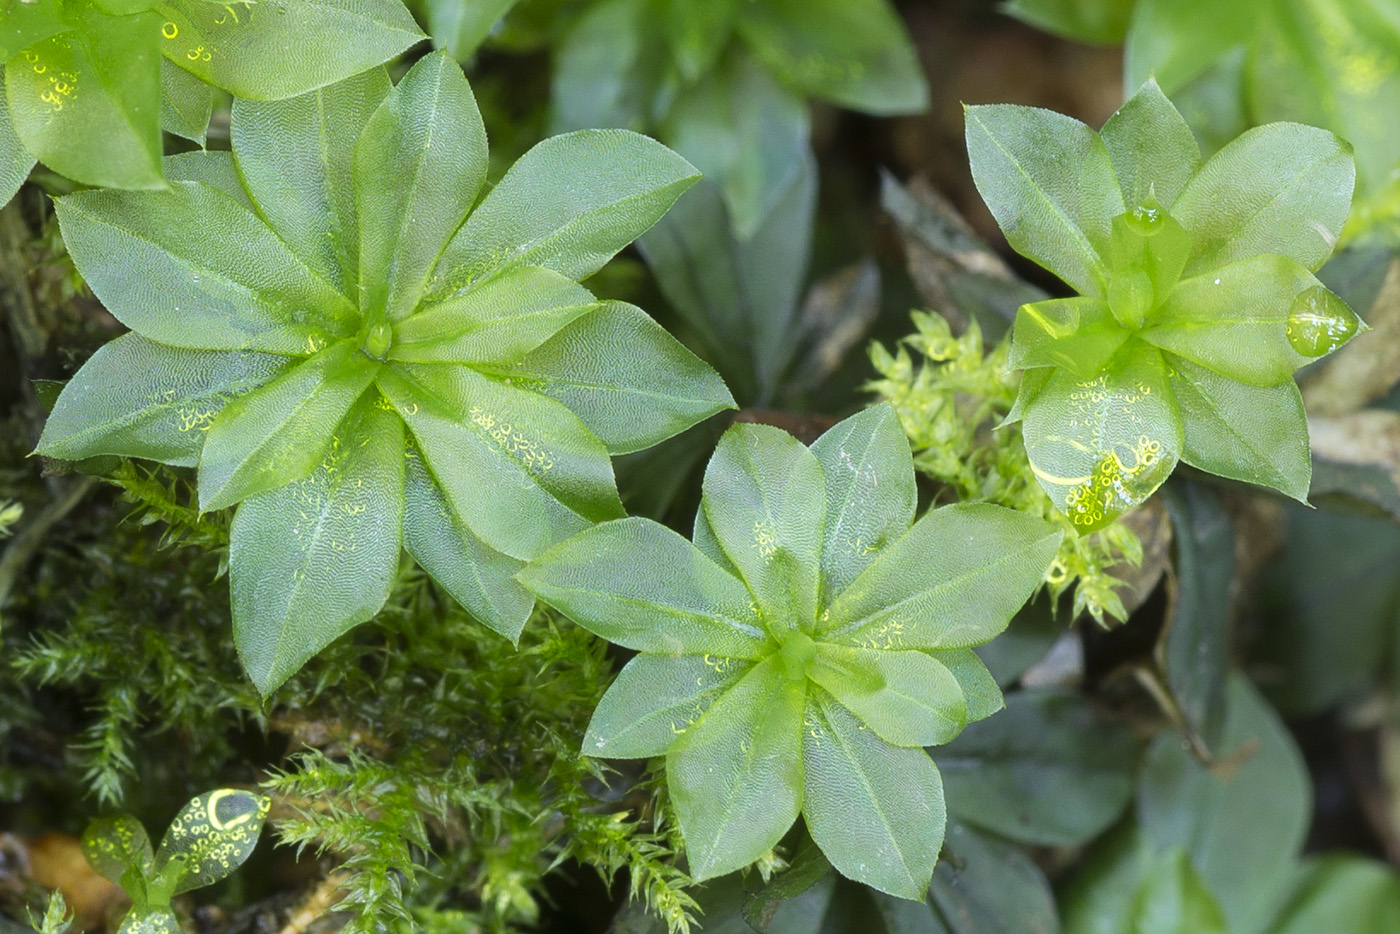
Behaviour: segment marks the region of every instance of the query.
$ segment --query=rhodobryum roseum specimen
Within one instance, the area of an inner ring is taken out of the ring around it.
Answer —
[[[597,522],[623,515],[608,456],[652,445],[733,403],[719,378],[633,305],[599,301],[578,283],[656,221],[697,175],[691,165],[656,142],[626,131],[586,131],[545,140],[529,152],[477,203],[487,166],[487,141],[472,93],[455,61],[436,53],[419,61],[394,89],[382,68],[305,96],[274,103],[234,102],[231,153],[203,152],[166,160],[171,189],[160,192],[83,191],[57,201],[64,240],[80,272],[109,310],[134,331],[101,348],[62,392],[39,445],[41,454],[72,459],[112,453],[198,468],[199,505],[208,511],[240,504],[231,531],[230,572],[235,639],[248,674],[268,693],[339,634],[371,617],[386,601],[404,546],[427,572],[486,625],[515,639],[534,602],[512,577],[530,557]]]
[[[694,877],[704,879],[744,867],[773,848],[802,813],[813,838],[840,873],[897,896],[923,900],[941,846],[945,818],[940,775],[923,747],[951,740],[967,723],[1001,709],[1001,694],[972,648],[993,638],[1040,583],[1063,534],[1038,518],[992,505],[954,505],[932,511],[912,524],[917,498],[911,452],[892,408],[884,403],[839,423],[809,448],[779,429],[742,423],[726,431],[707,469],[692,543],[653,521],[633,518],[601,524],[547,551],[519,575],[528,588],[589,630],[641,654],[627,664],[598,707],[584,739],[585,754],[621,759],[666,755],[667,778]]]
[[[239,0],[0,0],[0,62],[5,62],[0,110],[0,201],[8,201],[37,158],[56,171],[88,185],[147,189],[164,187],[161,129],[203,143],[210,118],[215,86],[245,99],[272,100],[298,95],[376,66],[424,38],[401,0]]]
[[[272,802],[264,796],[235,789],[220,789],[192,798],[172,821],[158,851],[154,851],[143,825],[129,813],[94,821],[83,834],[82,849],[90,865],[100,875],[121,887],[133,903],[117,934],[180,934],[182,928],[170,905],[174,896],[218,882],[243,864],[255,848]]]
[[[1181,460],[1210,473],[1271,487],[1305,501],[1311,476],[1306,417],[1292,372],[1347,342],[1362,326],[1354,312],[1312,274],[1329,256],[1348,212],[1355,175],[1348,144],[1325,130],[1284,122],[1259,127],[1240,136],[1203,165],[1192,131],[1153,81],[1148,81],[1097,133],[1078,121],[1046,110],[1010,105],[975,106],[967,109],[966,134],[975,182],[1014,249],[1058,275],[1081,295],[1021,306],[1014,325],[1011,364],[1026,371],[1012,419],[1022,418],[1026,450],[1041,485],[1080,531],[1096,530],[1150,495]]]

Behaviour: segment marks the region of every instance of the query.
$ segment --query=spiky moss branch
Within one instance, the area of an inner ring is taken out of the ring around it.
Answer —
[[[544,877],[570,857],[596,868],[606,881],[626,869],[634,892],[677,931],[686,931],[694,904],[684,890],[690,880],[674,865],[680,846],[651,803],[632,803],[643,792],[633,789],[621,805],[612,800],[601,765],[578,754],[580,737],[613,669],[603,642],[542,610],[527,628],[518,649],[486,632],[410,567],[379,620],[389,641],[381,653],[337,661],[343,641],[294,680],[274,721],[312,746],[295,755],[265,787],[293,815],[277,822],[282,840],[335,856],[346,876],[340,908],[354,911],[350,934],[422,925],[431,928],[448,915],[465,930],[504,931],[536,922]]]
[[[1045,580],[1053,599],[1074,587],[1073,615],[1086,611],[1102,626],[1109,616],[1123,621],[1128,615],[1118,591],[1125,584],[1108,570],[1125,560],[1135,565],[1142,561],[1142,544],[1132,530],[1118,521],[1090,535],[1076,535],[1068,519],[1056,509],[1034,478],[1023,444],[1020,424],[1000,425],[1015,404],[1019,375],[1007,366],[1008,339],[987,350],[975,321],[962,335],[955,337],[943,316],[917,310],[911,315],[916,331],[900,341],[893,353],[877,342],[869,353],[880,377],[866,387],[894,405],[914,449],[915,468],[941,486],[941,494],[957,501],[997,503],[1057,522],[1067,533]]]

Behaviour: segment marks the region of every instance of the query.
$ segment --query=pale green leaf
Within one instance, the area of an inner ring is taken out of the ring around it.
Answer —
[[[1123,197],[1109,152],[1097,133],[1077,120],[1047,110],[1013,105],[985,105],[966,108],[966,140],[975,184],[1011,245],[1018,252],[1046,267],[1083,295],[1104,298],[1111,219],[1125,212]]]
[[[81,840],[82,853],[90,865],[101,877],[120,885],[126,873],[134,867],[137,873],[144,876],[149,874],[154,864],[154,852],[145,828],[138,819],[128,813],[92,821],[84,831]]]
[[[1194,252],[1185,275],[1207,275],[1209,271],[1263,253],[1281,254],[1315,272],[1332,252],[1350,208],[1355,175],[1351,146],[1327,130],[1290,123],[1274,123],[1247,131],[1220,151],[1189,181],[1171,211],[1193,239]]]
[[[807,666],[807,676],[827,691],[881,739],[896,746],[919,747],[947,743],[967,724],[967,705],[956,679],[943,664],[924,652],[851,647],[819,643],[814,659]]]
[[[11,2],[0,20],[0,62],[8,62],[22,51],[52,36],[73,29],[73,24],[64,14],[64,0],[39,0],[25,3]]]
[[[1256,29],[1255,21],[1262,7],[1253,3],[1223,3],[1218,0],[1136,0],[1125,44],[1125,94],[1154,76],[1167,94],[1174,94],[1200,75],[1232,48],[1248,41]]]
[[[747,55],[736,53],[711,75],[678,95],[663,127],[663,139],[722,189],[736,235],[743,241],[753,236],[802,171],[810,146],[810,117],[804,100],[778,82],[757,62]]]
[[[427,465],[457,515],[471,531],[492,548],[520,560],[530,560],[551,545],[597,522],[623,515],[605,447],[567,408],[547,397],[501,384],[465,367],[392,364],[380,377],[379,386],[410,428]]]
[[[209,83],[238,97],[256,100],[274,100],[300,95],[359,73],[383,63],[424,38],[401,0],[267,0],[253,4],[223,4],[192,0],[166,0],[160,5],[164,18],[162,50],[166,57]]]
[[[610,454],[628,453],[650,447],[723,410],[735,407],[733,398],[718,375],[640,309],[622,302],[604,302],[601,306],[579,317],[513,366],[499,370],[499,375],[558,400],[570,408],[607,447]]]
[[[1195,138],[1185,120],[1163,93],[1155,80],[1150,79],[1102,126],[1101,137],[1108,151],[1128,209],[1156,200],[1168,211],[1201,165],[1201,156]]]
[[[1011,0],[1002,7],[1005,12],[1035,27],[1059,36],[1095,45],[1119,45],[1125,37],[1135,0]]]
[[[644,758],[663,755],[718,697],[738,682],[754,666],[733,658],[708,655],[663,655],[641,654],[627,664],[599,703],[590,721],[581,749],[586,755],[609,758]]]
[[[436,47],[444,49],[455,59],[464,60],[473,54],[494,28],[519,0],[427,0],[426,7],[428,30]]]
[[[541,555],[517,576],[527,589],[595,634],[628,648],[670,655],[703,654],[754,660],[766,653],[768,644],[755,608],[741,582],[714,564],[681,536],[650,520],[631,518],[600,524],[560,544]]]
[[[266,384],[227,403],[208,427],[199,462],[200,509],[210,511],[225,508],[253,495],[307,478],[329,457],[333,459],[342,420],[373,382],[380,366],[363,355],[353,340],[338,343],[302,362]]]
[[[1089,297],[1072,297],[1025,304],[1018,309],[1013,327],[1012,345],[1006,365],[1018,369],[1054,366],[1067,370],[1082,379],[1091,379],[1100,372],[1132,334],[1115,318],[1106,302]]]
[[[230,152],[217,150],[193,150],[188,152],[167,156],[162,161],[167,180],[171,182],[181,181],[202,183],[223,192],[252,213],[257,210],[250,198],[238,169]]]
[[[828,641],[881,648],[965,648],[985,643],[1005,628],[1009,620],[1042,581],[1043,573],[1056,553],[1062,533],[1044,521],[1010,509],[984,504],[961,504],[934,509],[916,522],[904,536],[884,549],[871,565],[835,600],[821,621]]]
[[[1059,369],[1024,409],[1023,436],[1033,472],[1055,505],[1068,516],[1078,532],[1093,531],[1146,500],[1171,473],[1179,458],[1183,443],[1182,424],[1160,353],[1134,339],[1123,351],[1121,362],[1086,381]]]
[[[64,388],[47,421],[36,453],[73,461],[104,454],[143,458],[181,466],[196,466],[208,430],[218,412],[233,398],[260,386],[283,372],[292,363],[288,358],[256,353],[194,351],[164,346],[130,332],[100,348]]]
[[[653,140],[625,130],[585,130],[546,139],[522,156],[468,218],[440,259],[430,291],[437,298],[463,289],[479,279],[529,265],[544,266],[576,280],[588,276],[658,220],[682,192],[699,177],[693,165]]]
[[[368,321],[385,314],[394,322],[412,314],[440,253],[470,211],[487,170],[487,139],[473,93],[456,61],[441,51],[421,58],[380,105],[359,135],[355,150],[354,173],[360,249],[360,306]]]
[[[127,326],[153,340],[194,349],[255,350],[291,355],[311,354],[335,338],[353,335],[359,316],[349,301],[296,257],[261,219],[224,193],[199,183],[177,182],[163,192],[82,191],[56,200],[56,210],[66,246],[90,287],[107,309]]]
[[[1303,503],[1307,500],[1312,470],[1306,414],[1298,388],[1291,379],[1270,387],[1251,387],[1187,360],[1169,356],[1170,382],[1184,426],[1184,441],[1181,459],[1192,466],[1217,475],[1273,488]]]
[[[373,397],[365,397],[340,426],[325,458],[311,477],[247,499],[236,511],[231,531],[230,570],[234,640],[246,672],[263,696],[269,695],[308,660],[349,629],[371,618],[383,606],[392,586],[399,563],[404,492],[404,434],[401,420]]]
[[[834,867],[847,877],[898,897],[922,901],[925,897],[943,839],[945,813],[942,786],[937,768],[922,749],[899,749],[880,740],[841,706],[819,691],[808,702],[802,731],[804,787],[803,813],[808,829]]]
[[[825,606],[869,565],[880,551],[907,531],[914,517],[917,500],[911,447],[892,406],[882,403],[846,419],[824,433],[810,448],[823,469],[826,497],[826,513],[821,556],[821,584],[820,605]]]
[[[1290,379],[1294,371],[1314,359],[1295,350],[1289,332],[1295,310],[1306,311],[1317,295],[1327,295],[1339,302],[1306,268],[1285,256],[1264,253],[1180,282],[1162,307],[1150,317],[1141,334],[1143,340],[1213,370],[1226,377],[1257,386],[1271,386]]]
[[[214,88],[163,58],[160,63],[161,71],[161,127],[166,131],[204,146],[213,106]]]
[[[513,642],[517,640],[529,618],[535,603],[534,597],[514,579],[525,563],[490,548],[468,529],[452,510],[441,489],[422,462],[421,453],[411,448],[405,474],[404,546],[422,568],[460,604],[485,625]]]
[[[28,151],[53,170],[88,185],[149,189],[162,187],[160,122],[161,108],[160,54],[157,46],[160,17],[152,12],[113,18],[90,8],[75,15],[76,29],[50,37],[24,50],[6,66],[6,93],[12,126]]]
[[[155,859],[155,870],[157,874],[174,859],[182,862],[179,882],[173,895],[209,885],[227,876],[247,859],[255,848],[271,804],[271,799],[251,792],[235,789],[219,789],[194,797],[178,813],[166,831]]]
[[[288,246],[311,268],[357,302],[359,239],[353,173],[355,140],[392,86],[383,68],[372,68],[354,77],[305,94],[273,102],[234,100],[230,138],[238,167],[259,210]]]
[[[666,760],[667,782],[685,842],[691,876],[699,882],[744,867],[776,845],[799,815],[803,794],[802,738],[804,731],[805,696],[801,683],[786,680],[776,658],[771,657],[755,666],[733,687],[720,696],[669,750]]]
[[[1309,859],[1295,885],[1294,893],[1272,929],[1273,934],[1308,934],[1328,930],[1366,932],[1381,932],[1400,930],[1400,879],[1391,865],[1348,854],[1332,853]]]
[[[481,364],[515,362],[576,319],[598,307],[598,301],[589,291],[570,279],[544,267],[522,266],[489,280],[479,286],[426,307],[397,325],[389,359],[413,362]],[[600,347],[598,354],[606,356],[606,350]]]
[[[26,179],[36,160],[28,151],[14,129],[9,109],[4,80],[5,69],[0,67],[0,208],[8,203]]]
[[[928,107],[928,89],[912,42],[899,16],[888,0],[770,0],[760,4],[745,4],[738,19],[738,29],[755,54],[780,79],[809,94],[845,107],[880,116],[920,113]]]
[[[929,653],[947,668],[956,680],[965,700],[967,711],[966,721],[969,723],[984,719],[1004,709],[1005,705],[1004,699],[996,680],[976,652],[971,649],[946,649]]]
[[[660,19],[652,14],[648,0],[603,0],[590,4],[561,38],[554,51],[554,72],[550,92],[552,132],[563,132],[608,126],[646,132],[660,115],[654,111],[669,105],[669,97],[675,93],[675,80],[669,76],[671,63]]]
[[[1180,849],[1174,849],[1158,859],[1145,873],[1133,899],[1130,921],[1134,934],[1227,934],[1226,922],[1216,899],[1192,866],[1186,853]]]
[[[826,498],[821,466],[809,449],[790,434],[770,426],[737,423],[723,434],[705,472],[701,507],[721,549],[742,577],[756,601],[765,626],[776,638],[795,629],[809,630],[816,620]]]
[[[695,83],[715,65],[732,34],[740,0],[709,0],[703,3],[672,3],[665,5],[662,15],[672,59],[686,83]]]

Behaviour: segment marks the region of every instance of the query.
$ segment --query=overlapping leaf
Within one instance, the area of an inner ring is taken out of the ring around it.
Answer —
[[[595,633],[640,651],[604,697],[587,732],[585,754],[622,757],[666,755],[668,780],[694,874],[702,879],[748,865],[777,843],[799,812],[832,865],[849,877],[904,898],[924,899],[941,841],[944,811],[941,781],[923,746],[950,740],[966,723],[1000,709],[1001,693],[970,648],[994,637],[1034,589],[1057,549],[1060,533],[1042,521],[992,505],[949,506],[911,523],[915,506],[912,459],[893,409],[883,404],[837,424],[809,449],[779,429],[743,424],[726,431],[707,470],[693,544],[647,519],[607,522],[554,546],[517,575],[527,588]]]
[[[1027,451],[1041,485],[1081,532],[1099,529],[1152,494],[1180,460],[1222,476],[1266,485],[1305,501],[1310,477],[1305,418],[1292,374],[1301,366],[1338,348],[1364,327],[1351,309],[1312,275],[1332,251],[1346,217],[1355,173],[1348,144],[1324,130],[1288,123],[1269,124],[1244,134],[1203,164],[1188,125],[1151,79],[1105,125],[1101,134],[1061,114],[1003,104],[968,109],[967,134],[975,181],[1014,248],[1059,275],[1082,296],[1023,305],[1014,325],[1011,361],[1026,371],[1013,417],[1024,420]]]
[[[0,114],[0,195],[10,196],[37,157],[54,170],[86,184],[135,189],[159,189],[166,183],[161,160],[161,128],[202,143],[211,113],[212,85],[240,97],[268,100],[289,98],[375,67],[423,38],[401,0],[294,0],[224,4],[193,0],[169,0],[159,3],[103,3],[92,0],[43,0],[13,4],[0,21],[0,62],[4,62],[5,113]]]
[[[473,210],[487,166],[486,141],[471,90],[455,63],[441,53],[424,57],[394,89],[381,70],[282,101],[235,103],[231,155],[193,154],[167,160],[168,191],[86,191],[59,200],[58,213],[69,250],[98,297],[133,331],[96,354],[61,395],[39,451],[67,459],[114,453],[197,467],[202,508],[237,506],[230,557],[235,639],[249,675],[266,694],[334,638],[378,612],[396,575],[401,546],[479,619],[512,639],[518,636],[534,601],[512,578],[525,562],[561,539],[622,514],[608,455],[653,444],[733,403],[717,376],[633,306],[599,302],[577,283],[653,223],[696,177],[691,165],[653,141],[625,131],[593,131],[549,139],[527,154]]]

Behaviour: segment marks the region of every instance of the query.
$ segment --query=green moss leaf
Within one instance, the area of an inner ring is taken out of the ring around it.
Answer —
[[[430,469],[455,511],[473,532],[494,549],[527,561],[554,543],[597,522],[623,515],[604,446],[569,409],[549,398],[499,383],[467,368],[422,365],[385,368],[378,385],[410,429]]]
[[[1078,531],[1093,531],[1145,500],[1165,480],[1177,463],[1183,446],[1183,427],[1178,408],[1169,388],[1167,373],[1161,354],[1137,342],[1124,348],[1122,360],[1090,380],[1080,380],[1068,371],[1058,370],[1024,410],[1023,433],[1028,457],[1040,483]]]
[[[475,201],[487,169],[487,137],[474,96],[459,66],[446,53],[434,53],[419,60],[382,102],[363,128],[355,147],[355,197],[359,225],[361,310],[367,319],[382,313],[395,322],[413,313],[435,262],[450,238],[461,225]]]
[[[1042,30],[1079,41],[1099,45],[1116,45],[1122,43],[1127,31],[1134,0],[1011,0],[1004,7],[1005,12]]]
[[[241,98],[275,100],[299,95],[359,73],[388,60],[424,38],[407,9],[397,0],[284,0],[232,7],[200,0],[165,0],[159,8],[166,21],[161,30],[163,55],[200,78]]]
[[[887,0],[770,0],[766,3],[745,5],[737,22],[738,30],[758,58],[782,80],[808,93],[848,108],[882,116],[922,112],[928,105],[928,90],[914,48],[901,19]]]
[[[755,660],[764,653],[765,635],[744,584],[715,565],[684,539],[649,519],[630,518],[601,524],[556,546],[520,573],[519,580],[539,597],[576,620],[586,621],[590,630],[628,648],[672,655],[710,653],[721,656]],[[668,568],[666,575],[651,573],[647,567],[654,564]]]
[[[624,668],[594,712],[582,744],[584,754],[609,758],[643,758],[663,755],[719,696],[734,686],[752,669],[752,665],[732,658],[719,658],[709,655],[665,655],[643,654],[631,660]]]
[[[1108,151],[1121,188],[1125,205],[1132,207],[1154,200],[1169,210],[1201,165],[1199,148],[1188,124],[1164,94],[1155,79],[1150,79],[1102,126],[1101,137]]]
[[[0,69],[0,206],[6,204],[25,181],[36,160],[25,147],[23,142],[15,131],[9,110],[4,81],[4,69]]]
[[[404,494],[403,423],[374,397],[366,396],[336,429],[332,443],[317,469],[307,478],[249,498],[237,509],[231,530],[230,573],[235,643],[250,678],[265,697],[335,638],[373,616],[387,599],[399,562]]]
[[[797,817],[802,804],[803,788],[802,740],[805,709],[805,691],[785,677],[777,658],[771,657],[752,668],[736,685],[723,693],[670,749],[666,759],[668,784],[684,838],[693,878],[704,880],[748,865],[776,845]]]
[[[214,101],[214,88],[167,60],[161,59],[161,129],[204,146]]]
[[[275,489],[307,477],[323,463],[342,420],[374,380],[380,365],[364,357],[353,341],[342,341],[306,360],[265,385],[232,401],[219,412],[210,426],[199,460],[199,492],[201,509],[210,511],[227,507],[257,493]]]
[[[389,354],[390,359],[407,362],[482,364],[516,362],[573,321],[599,307],[597,299],[575,281],[544,267],[524,266],[485,281],[481,285],[430,306],[406,320],[395,329],[395,343]]]
[[[721,550],[752,592],[767,628],[776,638],[793,629],[809,630],[816,621],[819,565],[822,548],[826,496],[822,468],[809,449],[786,432],[767,426],[740,424],[725,432],[706,471],[703,486],[702,508]]]
[[[685,82],[695,82],[715,64],[732,34],[739,7],[739,0],[713,0],[705,4],[672,3],[665,6],[663,18],[672,58]]]
[[[1290,380],[1270,387],[1255,387],[1232,380],[1188,360],[1169,356],[1170,382],[1183,422],[1184,439],[1181,460],[1216,475],[1269,487],[1304,503],[1307,499],[1312,470],[1307,427],[1307,418],[1299,388]]]
[[[430,290],[433,298],[445,297],[479,279],[529,265],[545,266],[576,280],[591,275],[622,248],[653,225],[700,175],[686,160],[652,140],[624,130],[584,130],[547,139],[522,156],[477,207],[444,251]]]
[[[254,793],[235,789],[219,789],[193,798],[178,813],[166,831],[155,859],[155,870],[157,874],[177,859],[181,864],[178,883],[173,895],[209,885],[224,878],[246,861],[254,849],[271,806],[271,799]]]
[[[0,22],[0,62],[8,62],[23,50],[39,43],[59,33],[71,30],[74,25],[64,15],[64,0],[37,0],[37,2],[10,5]]]
[[[821,644],[807,670],[808,676],[860,719],[885,742],[896,746],[917,747],[947,743],[962,730],[968,719],[967,704],[957,680],[945,666],[930,655],[916,651],[890,651]]]
[[[1084,379],[1089,379],[1099,373],[1133,333],[1117,321],[1106,302],[1093,298],[1078,297],[1043,301],[1020,306],[1015,319],[1008,366],[1023,369],[1052,366],[1067,370]]]
[[[663,138],[722,189],[734,231],[742,241],[753,236],[803,169],[810,146],[810,116],[804,99],[780,83],[752,57],[736,52],[711,74],[678,95],[663,126]]]
[[[231,136],[239,171],[260,213],[307,265],[346,295],[356,295],[360,249],[353,165],[356,140],[392,86],[383,68],[372,68],[349,79],[298,96],[268,103],[238,99],[233,102]]]
[[[937,769],[922,749],[900,749],[880,741],[833,698],[818,693],[808,701],[803,733],[804,793],[803,813],[812,836],[840,873],[900,898],[924,900],[942,842],[945,817],[942,783]]]
[[[525,563],[493,549],[478,538],[453,511],[445,495],[425,466],[421,454],[411,447],[406,463],[403,537],[405,548],[423,569],[456,600],[483,624],[514,642],[518,640],[534,606],[534,597],[514,579]]]
[[[471,56],[518,0],[483,0],[479,2],[467,3],[460,0],[426,0],[427,25],[435,46],[446,50],[454,59],[463,60]]]
[[[734,398],[716,373],[637,307],[622,302],[605,302],[577,318],[514,365],[498,372],[507,380],[517,381],[568,406],[607,447],[610,454],[624,454],[647,448],[720,411],[734,407]]]
[[[849,418],[824,433],[810,448],[821,466],[825,482],[826,510],[821,557],[822,602],[841,592],[866,569],[880,551],[906,531],[913,519],[917,500],[911,448],[892,406],[881,404]]]
[[[1142,333],[1143,340],[1209,368],[1233,380],[1257,386],[1271,386],[1290,379],[1294,371],[1313,358],[1298,352],[1289,333],[1294,316],[1306,313],[1317,292],[1326,293],[1351,320],[1339,320],[1336,326],[1356,333],[1355,315],[1305,268],[1287,257],[1265,253],[1181,282]]]
[[[120,885],[129,871],[133,869],[141,876],[149,875],[154,865],[154,852],[145,828],[138,819],[129,814],[121,814],[113,817],[98,819],[89,824],[83,833],[81,843],[83,854],[92,868],[102,877]]]
[[[357,313],[348,300],[292,253],[262,220],[224,193],[199,183],[177,182],[164,192],[83,191],[57,200],[56,208],[66,246],[95,294],[120,321],[148,338],[176,346],[226,351],[257,350],[288,355],[307,355],[321,348],[332,338],[352,335]],[[142,269],[142,276],[130,276],[131,269]]]
[[[6,94],[13,128],[27,150],[52,169],[86,184],[128,188],[159,189],[164,183],[161,173],[159,16],[152,12],[120,17],[106,15],[87,4],[75,4],[70,16],[74,28],[27,47],[6,65]]]
[[[559,41],[555,49],[555,64],[551,88],[551,126],[554,133],[601,127],[619,127],[641,132],[651,128],[668,95],[676,91],[676,81],[669,73],[670,58],[661,19],[651,13],[648,0],[604,0],[589,5]]]
[[[143,458],[184,466],[195,466],[214,418],[231,399],[266,383],[287,369],[290,359],[269,354],[198,351],[168,347],[131,332],[99,349],[65,387],[48,420],[36,451],[47,456],[76,460],[104,454]]]
[[[1194,253],[1185,275],[1197,275],[1263,253],[1282,254],[1314,272],[1332,252],[1350,207],[1355,171],[1350,145],[1328,131],[1296,124],[1278,123],[1251,129],[1222,149],[1190,180],[1171,210],[1193,239]]]
[[[890,544],[853,583],[832,602],[821,622],[827,639],[843,644],[889,649],[924,648],[963,648],[985,643],[1002,630],[1011,616],[1040,584],[1044,572],[1057,550],[1062,533],[1037,518],[1001,507],[976,504],[943,507],[926,514],[900,539]]]
[[[1124,213],[1123,195],[1107,148],[1094,131],[1078,121],[1049,111],[1012,105],[982,105],[966,109],[966,139],[974,179],[980,193],[1015,250],[1052,271],[1079,292],[1091,297],[1105,298],[1111,218]]]

